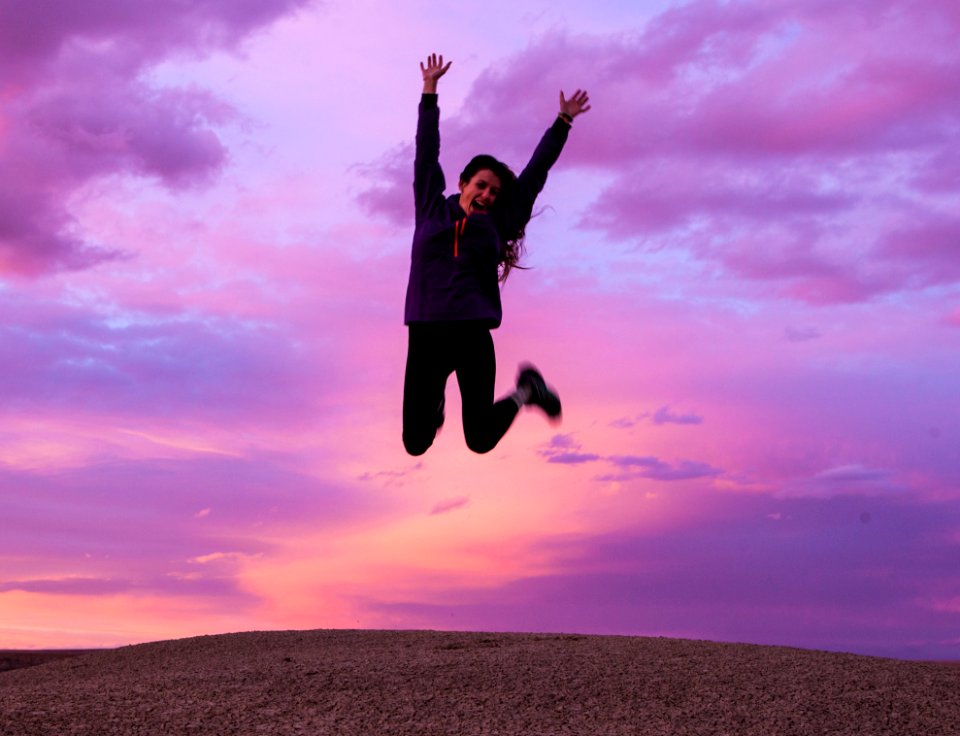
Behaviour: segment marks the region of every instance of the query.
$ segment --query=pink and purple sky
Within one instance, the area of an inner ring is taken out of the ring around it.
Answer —
[[[779,644],[903,657],[960,658],[960,5],[946,0],[627,0],[385,4],[371,0],[102,0],[1,0],[0,22],[0,647],[99,647],[248,629],[409,628],[617,633]],[[505,321],[497,334],[499,393],[511,389],[517,362],[532,358],[562,393],[566,414],[559,428],[526,412],[494,453],[475,456],[464,447],[454,380],[448,386],[448,424],[428,455],[410,459],[399,440],[405,337],[402,316],[412,225],[412,143],[423,58],[434,50],[455,62],[440,87],[442,156],[449,183],[472,154],[489,151],[520,168],[557,111],[558,91],[587,87],[594,108],[578,120],[528,229],[528,271],[514,273],[504,291]]]

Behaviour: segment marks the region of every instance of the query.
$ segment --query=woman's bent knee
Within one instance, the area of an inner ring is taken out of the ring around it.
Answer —
[[[497,443],[485,438],[479,438],[466,437],[466,444],[470,450],[478,454],[485,454],[493,450]]]
[[[431,446],[434,438],[411,438],[404,434],[403,438],[403,442],[406,452],[412,456],[419,456],[424,454]]]

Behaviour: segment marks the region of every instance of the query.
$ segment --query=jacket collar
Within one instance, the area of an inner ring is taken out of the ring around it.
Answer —
[[[467,217],[467,215],[460,205],[459,202],[459,193],[453,194],[447,197],[447,201],[449,205],[451,214],[454,220],[459,220]]]

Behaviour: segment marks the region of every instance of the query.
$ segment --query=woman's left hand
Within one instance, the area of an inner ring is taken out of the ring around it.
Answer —
[[[577,89],[570,99],[566,99],[562,90],[560,92],[560,112],[573,118],[582,113],[590,110],[589,99],[586,90]]]

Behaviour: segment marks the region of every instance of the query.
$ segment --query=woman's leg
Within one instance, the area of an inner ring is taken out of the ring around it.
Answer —
[[[508,397],[494,403],[494,389],[496,370],[496,361],[493,341],[489,329],[471,324],[456,336],[456,372],[462,398],[462,413],[464,432],[467,445],[473,452],[486,453],[493,449],[509,429],[519,410],[518,401]]]
[[[404,386],[403,411],[403,442],[407,453],[416,456],[422,455],[431,446],[442,423],[444,391],[447,379],[453,369],[450,362],[447,337],[439,325],[409,325],[408,350]]]

